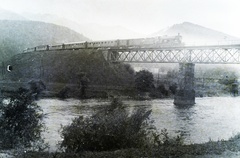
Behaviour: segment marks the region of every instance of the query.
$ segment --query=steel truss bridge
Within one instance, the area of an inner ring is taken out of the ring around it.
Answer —
[[[108,50],[104,50],[106,59],[111,62],[127,62],[150,63],[183,63],[216,64],[240,64],[240,44],[236,45],[223,45],[201,46],[190,46],[180,47],[158,48],[122,48],[124,49],[118,48],[109,48]]]

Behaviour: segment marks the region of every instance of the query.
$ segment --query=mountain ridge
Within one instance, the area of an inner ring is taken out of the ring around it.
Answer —
[[[16,54],[21,53],[25,48],[38,46],[39,45],[67,43],[68,42],[76,42],[89,40],[89,39],[82,35],[68,28],[61,26],[60,26],[53,24],[41,22],[31,21],[26,21],[6,20],[0,20],[0,48],[1,46],[0,53],[0,60],[2,61],[6,60],[12,56]]]
[[[24,13],[21,15],[30,20],[37,21],[41,21],[55,24],[67,27],[72,29],[79,33],[83,34],[92,40],[107,40],[118,39],[135,38],[139,38],[146,35],[142,34],[126,28],[125,27],[116,25],[112,26],[106,26],[94,23],[82,24],[79,23],[65,18],[50,14],[38,14]]]
[[[175,24],[171,26],[154,33],[150,35],[152,35],[157,36],[155,35],[165,36],[163,35],[173,36],[177,35],[179,33],[181,34],[183,38],[183,42],[187,43],[188,44],[193,43],[197,44],[198,43],[213,44],[215,41],[215,44],[227,43],[231,41],[240,40],[240,38],[232,36],[222,32],[209,28],[196,24],[189,22],[182,22],[184,23],[176,24]]]
[[[6,10],[2,8],[0,8],[0,20],[28,20],[23,16],[21,15],[11,11]]]

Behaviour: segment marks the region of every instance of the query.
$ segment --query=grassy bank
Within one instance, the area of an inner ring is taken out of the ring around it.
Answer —
[[[117,150],[113,151],[91,152],[71,153],[57,152],[53,153],[45,152],[28,152],[20,156],[20,158],[47,158],[45,157],[54,158],[66,158],[64,157],[73,158],[97,158],[128,157],[160,157],[158,158],[167,157],[194,157],[201,156],[199,157],[206,155],[207,157],[213,155],[217,156],[222,154],[227,151],[233,152],[237,152],[240,151],[240,135],[238,135],[226,141],[218,141],[214,142],[210,141],[206,143],[202,144],[179,145],[175,144],[158,146],[159,147],[145,148],[136,148]]]

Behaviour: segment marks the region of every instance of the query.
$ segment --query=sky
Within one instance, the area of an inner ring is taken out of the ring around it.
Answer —
[[[143,34],[149,34],[155,32],[172,25],[184,22],[190,22],[223,32],[233,36],[240,37],[240,22],[239,18],[240,14],[240,0],[0,0],[0,8],[19,13],[27,12],[41,14],[52,14],[72,20],[82,24],[91,23],[95,23],[108,26],[112,26],[119,25]]]

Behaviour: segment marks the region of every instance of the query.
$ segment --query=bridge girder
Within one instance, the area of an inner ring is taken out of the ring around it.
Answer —
[[[118,49],[108,49],[108,56],[107,60],[111,62],[127,62],[150,63],[183,63],[216,64],[240,64],[240,45],[230,45],[226,46],[200,46],[182,47],[160,48],[140,48]]]

